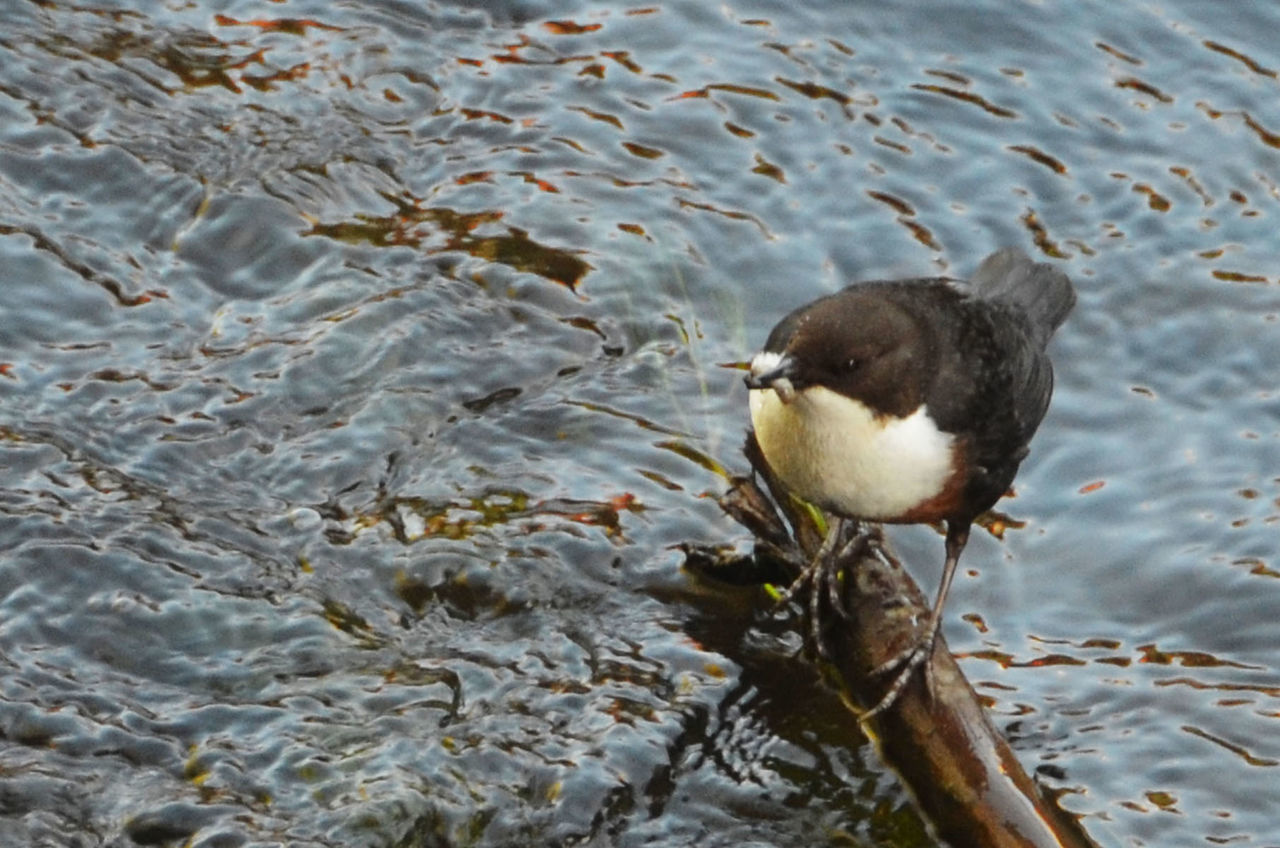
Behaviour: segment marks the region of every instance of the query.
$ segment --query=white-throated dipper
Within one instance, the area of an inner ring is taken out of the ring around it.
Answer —
[[[1076,301],[1073,287],[1065,274],[1010,247],[987,257],[968,283],[946,277],[858,283],[790,312],[771,332],[762,351],[753,356],[747,378],[752,425],[763,456],[780,482],[797,496],[835,515],[823,554],[833,546],[843,518],[895,523],[946,522],[945,565],[936,600],[918,643],[883,668],[904,667],[873,713],[893,702],[914,670],[932,654],[946,597],[973,520],[1007,492],[1049,403],[1054,377],[1045,347]],[[812,579],[818,559],[802,579]]]

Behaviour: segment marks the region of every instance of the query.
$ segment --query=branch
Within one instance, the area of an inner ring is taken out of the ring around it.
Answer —
[[[939,838],[955,846],[1086,848],[1095,845],[1072,818],[1045,799],[991,723],[983,707],[940,636],[930,661],[931,687],[918,671],[890,707],[861,724],[876,745],[883,761],[898,774]],[[837,577],[844,614],[832,608],[822,581],[815,581],[810,591],[820,591],[823,653],[831,660],[830,675],[847,702],[864,711],[877,704],[894,675],[874,673],[917,639],[917,623],[925,622],[930,610],[923,593],[888,550],[877,528],[861,532],[853,544],[839,545],[824,568]],[[797,504],[770,473],[752,433],[744,452],[770,494],[751,478],[736,478],[720,505],[756,536],[755,566],[794,577],[816,554],[823,538],[810,512]],[[702,563],[704,572],[724,571],[731,565]]]

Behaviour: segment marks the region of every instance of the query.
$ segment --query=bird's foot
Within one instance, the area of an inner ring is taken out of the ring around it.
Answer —
[[[955,521],[947,519],[946,558],[940,587],[922,634],[912,645],[874,670],[871,676],[879,676],[898,669],[898,673],[877,703],[859,718],[864,722],[883,712],[899,698],[919,668],[924,667],[926,693],[931,699],[934,693],[934,676],[932,658],[938,640],[944,604],[952,582],[959,557],[968,539],[970,521]]]
[[[824,593],[830,598],[838,598],[838,591],[833,590],[833,585],[838,587],[839,581],[837,570],[825,555],[816,558],[792,581],[773,606],[772,613],[777,614],[785,610],[804,593],[808,593],[801,604],[807,632],[806,647],[812,647],[820,659],[829,661],[829,655],[822,638],[823,623],[821,607],[821,599]],[[848,616],[841,603],[833,604],[841,616]]]
[[[815,558],[803,569],[779,596],[772,607],[772,612],[776,614],[783,611],[802,591],[813,585],[823,564],[823,559]]]
[[[937,640],[936,628],[930,627],[923,638],[918,640],[871,672],[871,676],[878,677],[897,670],[896,675],[877,703],[859,717],[859,722],[865,722],[880,714],[895,703],[917,672],[923,665],[926,691],[932,697],[934,690],[933,666],[931,661]]]
[[[837,550],[839,530],[825,540],[818,553],[782,594],[772,610],[777,613],[786,607],[804,591],[808,593],[803,608],[808,627],[808,641],[819,658],[828,662],[831,658],[823,636],[825,624],[822,600],[825,595],[827,608],[834,611],[841,619],[848,620],[850,616],[842,597],[842,563],[852,556],[857,546],[866,544],[866,536],[856,535]]]

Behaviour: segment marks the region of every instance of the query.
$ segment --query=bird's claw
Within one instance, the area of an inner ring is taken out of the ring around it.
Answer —
[[[864,535],[856,535],[837,550],[841,528],[835,526],[812,560],[780,596],[773,608],[774,613],[780,612],[806,590],[808,594],[803,608],[808,627],[808,640],[816,654],[822,661],[830,661],[831,657],[823,636],[824,625],[822,600],[825,594],[828,609],[833,610],[839,618],[848,621],[851,616],[843,601],[841,577],[843,570],[840,564],[847,561],[856,547],[866,543]]]
[[[865,722],[885,711],[899,698],[917,671],[923,664],[924,669],[926,692],[932,697],[934,690],[933,665],[931,661],[936,644],[936,633],[931,626],[925,636],[873,670],[871,676],[878,677],[898,669],[897,673],[877,703],[859,717],[860,722]]]

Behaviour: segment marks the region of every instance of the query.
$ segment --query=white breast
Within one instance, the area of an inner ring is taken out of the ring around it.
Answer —
[[[790,403],[783,403],[772,389],[750,390],[750,408],[753,427],[766,460],[784,484],[800,497],[849,516],[885,521],[897,517],[940,493],[950,473],[953,437],[936,428],[923,405],[904,418],[877,418],[866,405],[823,387],[813,386],[798,392]]]

